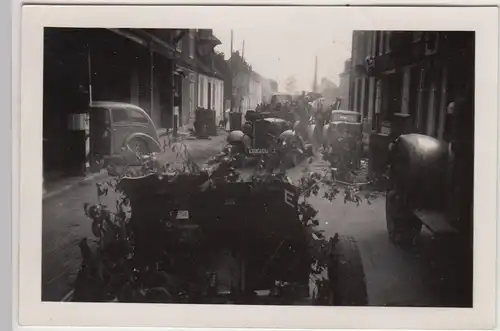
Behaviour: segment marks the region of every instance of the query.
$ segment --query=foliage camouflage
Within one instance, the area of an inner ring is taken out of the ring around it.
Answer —
[[[141,162],[141,167],[124,167],[117,169],[110,165],[108,171],[114,177],[97,185],[98,205],[84,204],[84,212],[89,218],[95,239],[90,241],[85,237],[80,243],[82,262],[74,287],[73,301],[103,302],[107,301],[130,302],[195,303],[213,303],[218,301],[211,291],[211,281],[203,262],[207,258],[207,247],[216,247],[221,237],[216,235],[211,237],[201,233],[194,239],[176,223],[176,207],[172,201],[150,202],[161,209],[163,219],[154,223],[156,228],[145,228],[148,222],[132,218],[130,197],[125,194],[121,184],[125,177],[137,177],[155,174],[162,184],[175,190],[176,195],[185,196],[225,184],[243,181],[238,171],[232,165],[234,160],[223,152],[211,159],[204,170],[194,162],[185,145],[170,138],[164,148],[174,151],[180,161],[176,165],[159,163],[157,155],[136,155]],[[293,254],[287,254],[283,249],[268,253],[270,265],[281,258],[284,265],[298,266],[297,274],[305,274],[315,279],[320,292],[328,286],[324,276],[330,253],[329,249],[331,242],[318,227],[317,210],[308,202],[308,198],[323,193],[323,197],[331,201],[343,193],[345,203],[353,202],[359,205],[364,199],[369,203],[377,194],[372,192],[361,195],[359,185],[337,180],[337,173],[349,171],[355,173],[350,164],[342,163],[345,158],[333,158],[331,151],[322,153],[329,166],[324,172],[305,172],[295,187],[300,197],[297,206],[299,224],[305,239],[305,245],[299,246]],[[282,165],[269,155],[258,163],[250,180],[250,186],[255,190],[289,181]],[[246,293],[240,293],[239,288],[234,284],[230,302],[251,303],[253,299]],[[101,199],[111,191],[118,194],[115,210],[111,210]],[[237,243],[227,241],[225,249],[234,250]],[[240,252],[245,259],[254,253]],[[296,259],[307,260],[306,264],[297,263]],[[282,292],[288,287],[284,285],[278,287]],[[241,233],[240,239],[247,234]],[[217,219],[208,221],[217,223]]]

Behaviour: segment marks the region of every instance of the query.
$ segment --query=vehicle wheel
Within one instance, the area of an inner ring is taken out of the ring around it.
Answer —
[[[386,218],[387,228],[390,240],[396,245],[403,248],[409,247],[414,245],[419,234],[420,234],[422,226],[421,222],[412,214],[408,207],[406,207],[402,197],[394,190],[390,190],[386,196]]]
[[[147,144],[147,143],[140,139],[133,139],[129,141],[127,145],[133,152],[137,152],[136,151],[142,154],[149,154],[150,152],[149,148]]]
[[[332,278],[333,304],[336,306],[364,306],[368,305],[368,299],[365,276],[364,270],[360,253],[356,242],[354,238],[350,236],[339,236],[335,248],[333,270],[328,271]]]

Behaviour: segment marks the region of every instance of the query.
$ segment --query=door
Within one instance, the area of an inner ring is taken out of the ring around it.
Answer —
[[[126,108],[113,108],[111,111],[112,124],[111,125],[111,154],[120,154],[128,136],[133,133],[134,129],[131,125],[129,116],[128,112]]]
[[[212,109],[212,86],[210,85],[212,85],[209,81],[208,86],[208,100],[207,109]]]
[[[98,168],[97,166],[104,157],[111,154],[111,142],[110,113],[108,109],[98,108],[93,108],[89,110],[90,116],[90,157],[91,169],[93,170]]]

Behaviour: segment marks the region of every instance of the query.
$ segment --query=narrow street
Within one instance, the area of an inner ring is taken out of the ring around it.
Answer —
[[[70,189],[46,199],[43,202],[42,249],[42,301],[59,301],[66,295],[71,288],[71,284],[78,271],[80,260],[80,251],[78,244],[83,237],[93,238],[90,220],[84,215],[83,204],[88,203],[92,204],[97,203],[97,194],[96,183],[103,180],[96,180],[82,181]],[[194,161],[201,164],[219,152],[224,144],[226,135],[222,134],[209,140],[186,140],[184,143]],[[161,156],[166,160],[175,160],[175,154],[168,151]],[[111,194],[103,201],[114,207],[115,195]]]
[[[344,203],[342,195],[332,202],[321,198],[321,193],[316,197],[311,197],[309,201],[317,209],[321,227],[327,237],[333,236],[337,233],[354,237],[359,247],[366,277],[369,305],[376,306],[444,306],[447,298],[443,297],[443,285],[446,280],[433,267],[436,249],[431,250],[434,243],[429,233],[423,230],[419,247],[408,251],[395,247],[388,239],[385,220],[385,199],[383,194],[375,199],[369,204],[364,201],[358,206],[353,203]],[[42,281],[42,293],[44,301],[58,301],[70,290],[72,281],[78,271],[80,260],[79,242],[83,237],[93,238],[89,221],[83,213],[83,203],[97,203],[96,181],[85,181],[65,193],[43,200],[43,222]],[[219,151],[225,140],[220,136],[211,141],[195,140],[186,142],[188,149],[195,160],[201,163]],[[307,161],[287,172],[293,182],[299,179],[304,168],[318,170],[324,166],[321,161],[316,160],[309,165]],[[112,193],[103,201],[113,206],[116,197]],[[162,156],[169,158],[168,153]]]

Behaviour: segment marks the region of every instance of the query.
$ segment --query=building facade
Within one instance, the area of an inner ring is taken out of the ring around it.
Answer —
[[[160,35],[157,31],[137,29],[100,29],[46,28],[44,38],[44,69],[43,142],[44,173],[57,177],[75,169],[86,169],[74,154],[80,142],[69,140],[71,134],[68,121],[75,114],[88,114],[89,104],[93,101],[115,101],[132,103],[141,107],[149,114],[158,128],[168,128],[172,122],[174,96],[172,92],[174,85],[173,74],[176,51],[174,44],[177,30],[165,30]]]
[[[342,101],[341,108],[348,109],[350,109],[349,104],[349,99],[350,101],[349,95],[350,83],[351,61],[351,59],[345,61],[344,68],[343,72],[339,74],[339,87],[338,91],[339,97]]]
[[[179,88],[181,100],[179,104],[179,127],[193,128],[195,120],[195,112],[196,108],[202,108],[216,111],[217,122],[222,115],[223,117],[224,91],[224,74],[219,71],[216,67],[214,56],[217,56],[212,48],[221,43],[213,34],[212,30],[206,29],[191,29],[186,32],[178,45],[179,57],[176,62],[178,70],[181,74],[179,80]]]
[[[474,90],[474,32],[444,31],[427,32],[421,31],[354,31],[353,41],[350,89],[350,105],[353,110],[362,113],[365,130],[370,136],[370,155],[384,155],[391,136],[402,131],[420,133],[446,140],[453,139],[452,129],[453,117],[449,115],[450,104],[457,101],[462,96]],[[473,113],[473,108],[466,110]],[[396,120],[405,118],[402,122]]]
[[[172,128],[192,125],[194,121],[194,109],[201,105],[221,111],[222,107],[220,94],[223,93],[223,78],[213,69],[212,60],[213,49],[220,41],[214,37],[211,30],[160,29],[46,28],[44,38],[44,67],[43,144],[44,178],[56,178],[68,173],[72,169],[81,169],[84,175],[85,167],[74,153],[80,149],[81,142],[72,141],[68,121],[75,114],[88,114],[89,104],[93,101],[114,101],[130,103],[142,108],[150,115],[158,131],[165,131]],[[203,77],[203,91],[200,90],[199,76]],[[204,93],[203,99],[199,94]]]
[[[232,86],[233,108],[237,111],[244,113],[248,110],[254,110],[263,100],[263,83],[265,79],[253,70],[251,66],[241,57],[238,51],[237,51],[232,54],[231,58],[226,61],[231,73],[232,81]]]
[[[261,82],[262,78],[259,74],[255,73],[257,72],[251,71],[248,77],[249,81],[248,82],[248,93],[243,96],[242,107],[242,111],[245,112],[249,110],[255,110],[259,104],[263,102],[262,91],[262,84]]]

